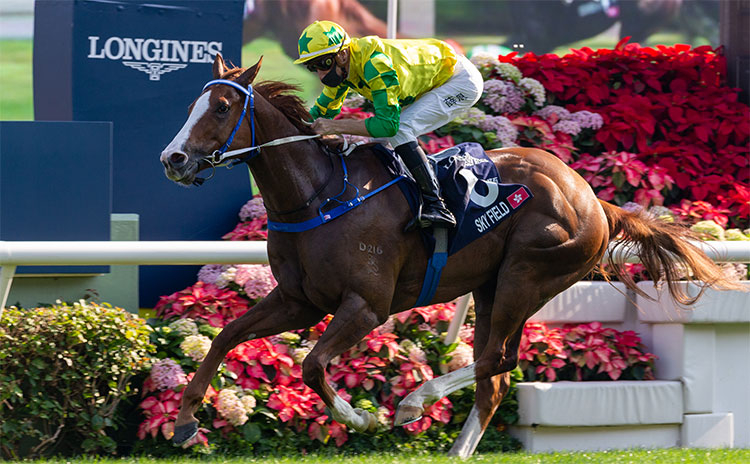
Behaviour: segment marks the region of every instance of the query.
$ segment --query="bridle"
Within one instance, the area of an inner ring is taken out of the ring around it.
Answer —
[[[212,172],[207,178],[195,178],[192,184],[199,186],[214,176],[217,167],[225,166],[230,169],[238,164],[247,163],[259,155],[261,147],[266,147],[319,138],[321,134],[307,135],[297,135],[275,139],[259,145],[255,146],[254,101],[254,94],[252,84],[248,84],[247,89],[234,81],[223,79],[211,80],[203,86],[202,93],[214,85],[227,85],[234,88],[244,94],[245,98],[242,112],[236,124],[225,143],[209,157],[202,160],[210,165]],[[334,170],[332,157],[328,156],[331,167],[327,180],[299,207],[282,211],[275,211],[266,207],[266,211],[279,215],[287,215],[301,211],[309,207],[330,183]],[[231,144],[244,119],[248,116],[251,133],[251,147],[227,151]]]
[[[242,112],[236,124],[225,143],[208,157],[200,161],[209,164],[212,169],[211,174],[206,178],[196,177],[193,184],[199,186],[214,176],[216,167],[226,166],[230,168],[242,163],[247,163],[259,155],[261,147],[273,146],[300,141],[318,138],[321,134],[309,135],[297,135],[277,139],[255,146],[254,95],[252,84],[248,84],[247,89],[234,81],[223,79],[216,79],[205,84],[201,93],[213,85],[227,85],[241,92],[245,97]],[[228,151],[239,128],[247,115],[249,115],[249,123],[251,131],[251,147]]]

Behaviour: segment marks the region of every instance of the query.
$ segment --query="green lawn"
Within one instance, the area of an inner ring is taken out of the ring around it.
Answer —
[[[26,461],[68,464],[123,464],[127,463],[150,464],[198,464],[206,462],[217,462],[233,464],[255,463],[264,464],[338,464],[344,461],[348,464],[453,464],[457,462],[476,463],[519,464],[580,464],[584,463],[601,464],[656,464],[697,463],[704,464],[717,463],[738,464],[750,462],[750,450],[728,449],[724,450],[682,449],[667,449],[663,450],[630,450],[626,451],[532,454],[523,453],[491,454],[478,455],[464,461],[441,454],[410,454],[394,453],[383,455],[290,456],[286,457],[252,458],[225,458],[220,456],[208,457],[202,460],[181,458],[163,459],[141,458],[119,459],[104,458],[88,459],[65,459],[42,461]]]
[[[0,40],[0,120],[33,120],[32,55],[32,40]]]

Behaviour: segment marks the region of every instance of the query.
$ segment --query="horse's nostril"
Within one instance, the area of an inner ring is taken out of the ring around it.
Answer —
[[[178,152],[174,152],[176,153],[172,153],[169,157],[169,163],[173,166],[178,167],[183,165],[188,161],[188,157],[186,154]]]

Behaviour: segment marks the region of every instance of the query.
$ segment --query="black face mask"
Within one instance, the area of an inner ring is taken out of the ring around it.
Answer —
[[[338,87],[344,80],[346,76],[346,71],[341,76],[337,72],[338,67],[335,62],[327,74],[320,81],[325,85],[329,87]]]

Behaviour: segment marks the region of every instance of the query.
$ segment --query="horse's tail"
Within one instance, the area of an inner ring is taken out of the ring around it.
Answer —
[[[700,240],[690,229],[680,224],[670,223],[642,213],[632,213],[600,200],[609,224],[609,236],[612,241],[622,232],[621,240],[615,248],[611,250],[607,262],[609,270],[613,274],[630,289],[647,298],[653,299],[636,286],[632,276],[617,261],[618,250],[622,247],[634,250],[651,278],[656,282],[661,280],[666,281],[670,293],[674,300],[685,306],[694,304],[709,287],[722,290],[744,290],[741,285],[728,279],[717,265],[696,245],[690,242]],[[700,288],[697,295],[691,296],[676,282],[685,278],[690,280]],[[603,272],[606,277],[609,272]]]

